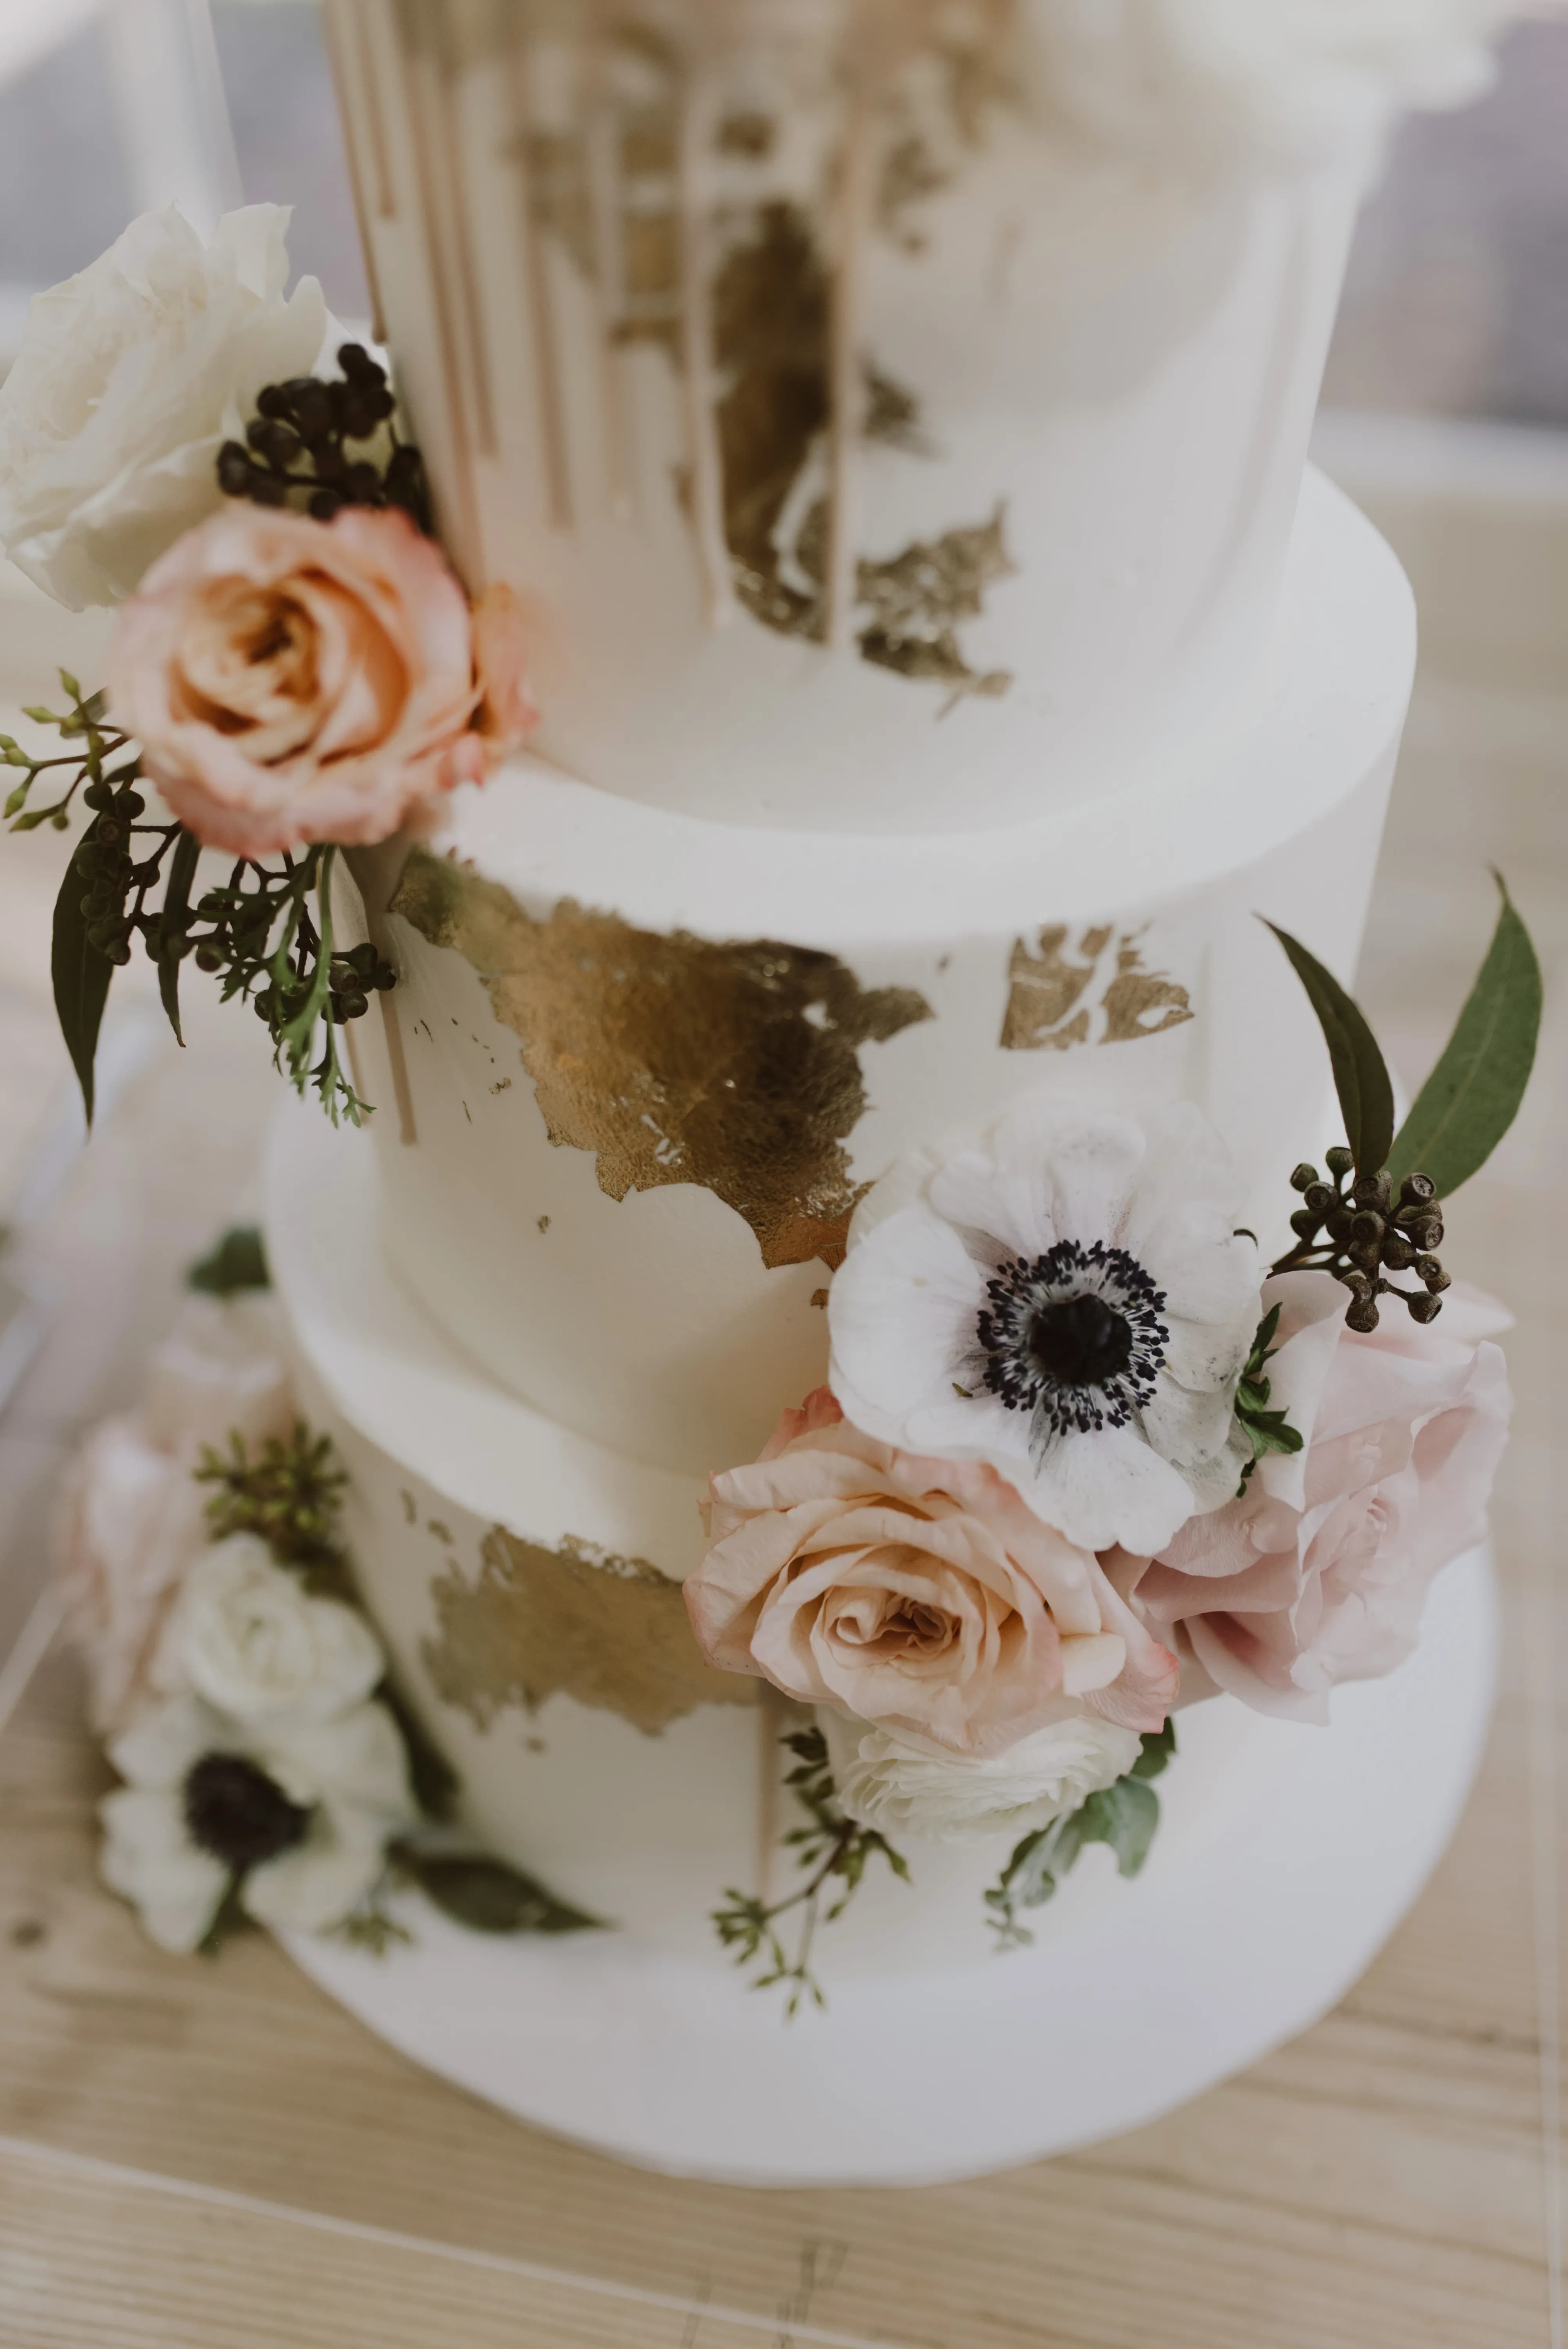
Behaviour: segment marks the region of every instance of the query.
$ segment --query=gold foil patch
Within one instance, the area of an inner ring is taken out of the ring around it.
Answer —
[[[415,849],[391,905],[434,945],[456,947],[479,971],[499,1019],[517,1033],[552,1143],[593,1153],[600,1188],[611,1197],[680,1183],[707,1187],[748,1223],[769,1268],[819,1258],[835,1268],[843,1258],[848,1222],[863,1187],[851,1182],[846,1143],[868,1104],[858,1050],[934,1016],[923,996],[910,988],[864,989],[845,965],[828,954],[766,940],[719,943],[636,929],[615,916],[562,899],[546,920],[534,920],[499,886]]]
[[[524,1540],[496,1526],[481,1544],[479,1577],[470,1581],[455,1563],[433,1578],[429,1588],[439,1628],[420,1651],[432,1685],[442,1702],[466,1713],[481,1733],[509,1706],[535,1710],[555,1692],[617,1715],[651,1736],[704,1703],[754,1704],[758,1684],[745,1676],[717,1671],[704,1661],[694,1641],[680,1586],[645,1560],[616,1557],[568,1536],[556,1549]]]
[[[1187,988],[1176,979],[1144,968],[1140,933],[1117,933],[1111,926],[1088,927],[1074,936],[1065,925],[1043,928],[1033,949],[1023,938],[1015,943],[1009,967],[1010,988],[1000,1040],[1002,1049],[1013,1050],[1068,1050],[1080,1044],[1121,1042],[1164,1032],[1194,1018]]]

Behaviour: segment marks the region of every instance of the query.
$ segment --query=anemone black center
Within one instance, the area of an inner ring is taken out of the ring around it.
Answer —
[[[1161,1317],[1167,1301],[1145,1268],[1125,1250],[1099,1240],[1088,1246],[1065,1239],[1037,1258],[1013,1258],[1001,1264],[986,1285],[986,1303],[976,1318],[976,1354],[965,1362],[965,1393],[977,1384],[1033,1421],[1031,1442],[1040,1446],[1058,1436],[1124,1426],[1153,1399],[1170,1337]]]
[[[198,1847],[237,1871],[260,1864],[296,1846],[304,1837],[311,1811],[293,1802],[266,1773],[246,1757],[232,1754],[210,1753],[198,1760],[188,1774],[183,1789],[183,1810],[188,1831]]]
[[[1096,1294],[1085,1294],[1039,1306],[1029,1315],[1025,1341],[1030,1360],[1046,1377],[1066,1385],[1101,1386],[1127,1368],[1133,1351],[1133,1333],[1127,1318]]]

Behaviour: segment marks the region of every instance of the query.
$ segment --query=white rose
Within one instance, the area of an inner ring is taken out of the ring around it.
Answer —
[[[163,1631],[152,1672],[153,1685],[168,1691],[191,1690],[217,1712],[242,1724],[330,1720],[365,1699],[381,1678],[386,1665],[379,1644],[361,1616],[338,1601],[309,1596],[298,1575],[276,1564],[265,1541],[253,1534],[236,1534],[205,1550],[192,1564]]]
[[[215,466],[222,441],[242,427],[263,386],[308,373],[316,366],[330,322],[318,282],[304,277],[285,300],[287,209],[262,204],[225,214],[208,246],[173,207],[135,220],[108,251],[75,277],[33,299],[21,347],[0,391],[0,547],[45,592],[71,609],[118,602],[130,594],[152,562],[222,502]]]
[[[816,1718],[826,1738],[839,1802],[846,1816],[896,1840],[900,1835],[966,1844],[1004,1834],[1016,1839],[1047,1826],[1128,1773],[1142,1750],[1139,1733],[1095,1716],[1077,1714],[1049,1724],[996,1756],[964,1759],[943,1755],[892,1733],[821,1710]]]
[[[330,1720],[293,1720],[247,1728],[186,1692],[148,1710],[109,1746],[110,1758],[127,1783],[98,1806],[105,1835],[99,1867],[106,1884],[138,1906],[148,1934],[161,1947],[179,1953],[194,1950],[203,1941],[232,1883],[248,1915],[268,1927],[323,1930],[357,1908],[383,1873],[387,1843],[416,1823],[402,1740],[391,1715],[380,1702],[357,1702]]]

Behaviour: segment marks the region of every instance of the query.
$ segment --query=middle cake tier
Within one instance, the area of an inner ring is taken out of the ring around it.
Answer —
[[[828,1288],[858,1198],[900,1154],[988,1118],[1025,1092],[1115,1103],[1195,1101],[1224,1135],[1245,1179],[1245,1218],[1266,1247],[1285,1229],[1290,1167],[1330,1142],[1328,1069],[1309,1007],[1260,915],[1295,933],[1345,979],[1353,975],[1414,664],[1414,609],[1398,563],[1367,523],[1322,479],[1310,476],[1293,543],[1269,709],[1224,758],[1009,833],[874,839],[726,827],[625,802],[531,761],[455,799],[434,836],[354,859],[368,923],[399,975],[358,1042],[362,1089],[374,1103],[388,1257],[398,1277],[461,1347],[520,1397],[570,1429],[634,1458],[694,1475],[754,1457],[779,1415],[825,1375]]]

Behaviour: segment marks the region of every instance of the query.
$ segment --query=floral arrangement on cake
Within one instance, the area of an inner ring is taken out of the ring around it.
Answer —
[[[1152,1785],[1175,1750],[1175,1713],[1222,1692],[1263,1713],[1323,1724],[1335,1686],[1390,1672],[1416,1646],[1426,1594],[1440,1568],[1480,1540],[1511,1405],[1499,1336],[1510,1316],[1443,1268],[1441,1204],[1483,1164],[1513,1121],[1532,1070],[1541,1009],[1541,970],[1501,883],[1493,943],[1449,1044],[1397,1133],[1393,1086],[1381,1051],[1354,1000],[1296,940],[1276,932],[1310,997],[1329,1049],[1346,1143],[1292,1174],[1294,1246],[1264,1268],[1222,1137],[1189,1104],[1141,1112],[1026,1098],[985,1131],[954,1135],[897,1164],[861,1200],[829,1295],[830,1382],[783,1414],[759,1460],[711,1478],[708,1555],[684,1587],[694,1632],[710,1663],[764,1678],[816,1717],[792,1737],[803,1882],[774,1904],[737,1889],[715,1917],[722,1940],[765,1982],[819,1997],[810,1956],[823,1895],[838,1915],[873,1856],[907,1873],[892,1837],[1016,1840],[986,1904],[1002,1948],[1029,1940],[1021,1913],[1048,1900],[1088,1843],[1109,1844],[1124,1876],[1143,1867],[1160,1818]]]
[[[99,1424],[81,1449],[64,1494],[57,1548],[67,1630],[85,1664],[88,1715],[122,1784],[101,1801],[103,1880],[136,1906],[149,1936],[170,1952],[211,1951],[242,1924],[339,1933],[378,1952],[413,1935],[391,1904],[414,1889],[450,1918],[478,1931],[570,1933],[597,1924],[519,1871],[477,1850],[452,1826],[459,1782],[397,1692],[382,1642],[363,1608],[337,1524],[345,1476],[298,1414],[259,1233],[239,1227],[191,1271],[190,1292],[172,1332],[154,1352],[141,1405]]]
[[[88,817],[58,895],[52,946],[56,1003],[90,1117],[97,1040],[112,977],[139,946],[157,967],[162,1002],[178,1037],[181,970],[189,960],[256,1010],[295,1086],[314,1085],[334,1118],[363,1112],[335,1038],[397,975],[371,943],[341,949],[333,939],[330,881],[336,851],[383,842],[464,781],[480,781],[533,726],[521,610],[500,586],[472,602],[436,542],[419,451],[400,437],[386,368],[335,331],[314,278],[287,294],[286,211],[257,205],[225,216],[207,245],[173,208],[137,219],[98,262],[34,302],[20,351],[0,391],[0,546],[35,584],[67,607],[119,606],[104,688],[88,692],[62,674],[65,706],[26,712],[60,745],[49,753],[0,736],[0,762],[21,771],[4,805],[15,830]],[[203,849],[229,860],[222,877],[198,878]]]

